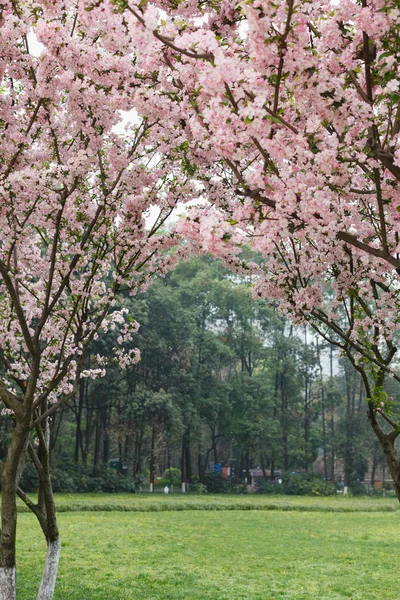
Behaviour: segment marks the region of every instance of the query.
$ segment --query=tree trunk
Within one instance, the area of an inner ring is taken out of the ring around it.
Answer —
[[[152,486],[152,491],[154,491],[155,475],[155,442],[156,434],[154,426],[152,429],[151,443],[151,447],[150,468],[150,483],[153,487]]]
[[[266,482],[268,478],[267,476],[265,462],[264,455],[261,451],[260,456],[261,468],[263,473],[263,477]]]
[[[0,600],[15,600],[16,596],[15,581],[15,554],[16,532],[17,517],[16,498],[16,489],[18,484],[20,465],[25,453],[28,436],[28,428],[24,424],[17,420],[7,454],[7,458],[2,470],[1,513],[0,554]]]
[[[344,486],[350,486],[352,475],[353,475],[352,454],[351,424],[352,417],[351,410],[351,392],[352,376],[355,373],[350,373],[350,365],[346,363],[345,370],[346,392],[346,400],[345,433],[344,469]]]
[[[61,551],[61,543],[58,537],[55,541],[48,541],[46,558],[40,587],[37,600],[52,600],[54,593],[57,576],[59,560]]]
[[[286,396],[285,389],[284,381],[285,377],[283,373],[281,373],[280,378],[281,407],[281,417],[280,421],[281,423],[282,437],[283,465],[284,471],[288,471],[289,469],[288,439],[288,405]]]
[[[250,465],[250,448],[247,448],[246,453],[246,481],[247,485],[251,485]]]
[[[335,483],[335,432],[334,409],[333,379],[333,346],[331,343],[330,348],[330,385],[331,389],[328,395],[330,400],[329,404],[330,420],[330,438],[331,444],[330,463],[331,481]]]
[[[376,471],[378,460],[378,451],[380,447],[379,444],[379,440],[377,440],[374,444],[373,455],[372,459],[371,472],[371,478],[370,483],[373,489],[374,489],[375,483],[375,479]]]
[[[77,465],[79,462],[79,458],[80,450],[82,450],[82,437],[81,426],[83,406],[85,389],[85,380],[81,379],[80,381],[78,399],[78,405],[76,409],[75,415],[76,419],[75,447],[74,454],[74,461]]]
[[[135,438],[135,451],[133,454],[132,447],[133,443],[132,434],[128,434],[124,437],[123,451],[122,448],[122,441],[121,444],[121,456],[123,456],[122,463],[126,466],[128,477],[135,477],[137,474],[135,459],[137,453],[136,451],[137,445],[137,441]]]
[[[394,441],[390,438],[390,434],[382,436],[381,432],[378,434],[380,435],[379,439],[381,443],[384,453],[385,457],[393,482],[393,486],[397,496],[397,497],[400,502],[400,462],[398,457],[394,448]],[[378,435],[375,423],[371,423],[376,434]],[[374,420],[372,417],[372,421]]]
[[[214,464],[218,464],[219,463],[218,459],[217,446],[217,442],[216,427],[213,425],[209,425],[211,432],[211,438],[213,453],[214,460]]]
[[[323,375],[323,371],[320,352],[320,349],[317,336],[317,350],[318,362],[320,374],[321,398],[321,405],[322,427],[322,433],[323,455],[324,477],[327,482],[328,479],[328,463],[327,440],[326,424],[325,403],[325,385]]]
[[[186,464],[185,459],[185,447],[184,440],[182,440],[181,455],[181,482],[183,485],[186,481],[185,468]]]
[[[204,482],[204,469],[202,459],[202,455],[200,451],[198,449],[197,458],[197,462],[198,474],[199,482],[202,483]]]
[[[103,435],[103,455],[102,459],[104,464],[108,466],[110,454],[110,439],[109,435],[110,431],[111,413],[111,408],[107,406],[104,410]]]
[[[307,473],[309,469],[309,450],[310,428],[310,388],[309,390],[310,383],[309,379],[308,356],[307,326],[304,324],[304,334],[305,356],[305,365],[304,388],[304,418],[303,422],[304,426],[304,468]]]
[[[193,479],[192,471],[191,450],[190,445],[191,444],[187,443],[185,455],[186,464],[185,466],[187,481],[189,483],[191,483]]]
[[[14,567],[6,568],[0,567],[0,600],[16,600],[16,588],[15,565]]]
[[[96,414],[95,429],[95,444],[93,458],[93,476],[98,472],[98,468],[100,460],[101,448],[101,440],[102,436],[101,423],[101,416],[98,411]]]

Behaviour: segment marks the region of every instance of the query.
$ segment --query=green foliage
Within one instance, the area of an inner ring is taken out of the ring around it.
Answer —
[[[202,494],[207,493],[207,487],[206,485],[199,482],[198,482],[190,485],[190,492],[197,494]]]
[[[37,472],[35,468],[32,464],[28,463],[25,466],[21,476],[19,484],[20,488],[27,492],[35,492],[38,487],[38,476]]]
[[[366,494],[366,488],[364,484],[356,479],[354,479],[354,480],[350,482],[349,489],[351,494],[355,496],[362,496]]]
[[[181,472],[179,469],[171,467],[172,468],[167,468],[164,472],[161,479],[161,485],[179,485],[181,482]]]
[[[64,412],[53,454],[53,463],[57,467],[65,458],[108,463],[110,457],[122,456],[123,468],[133,474],[137,485],[144,480],[151,458],[164,469],[166,464],[182,465],[182,452],[185,456],[185,480],[202,482],[211,462],[229,464],[242,479],[246,468],[271,467],[285,472],[311,470],[315,459],[323,454],[328,458],[325,474],[328,478],[332,456],[343,461],[343,478],[347,481],[362,480],[374,460],[378,466],[382,457],[375,452],[359,376],[348,361],[341,360],[340,373],[327,377],[323,365],[330,348],[320,340],[319,346],[304,328],[297,329],[276,312],[275,306],[252,298],[252,277],[233,275],[220,263],[202,255],[181,263],[163,279],[156,280],[146,293],[124,299],[124,305],[141,325],[139,331],[127,345],[141,349],[141,361],[122,372],[112,363],[105,378],[81,383],[79,397],[71,401],[72,410]],[[118,488],[119,481],[104,484],[102,474],[91,477],[91,465],[85,476],[77,479],[74,473],[55,474],[54,480],[57,490],[96,490]],[[111,330],[92,344],[86,365],[92,364],[94,354],[107,355],[116,344],[117,332]],[[374,388],[374,407],[390,416],[398,389]],[[227,482],[217,475],[215,481],[207,475],[207,489],[224,493],[231,490],[245,493],[246,489]],[[318,482],[306,486],[290,481],[289,492],[326,494]],[[180,486],[179,472],[171,480],[167,468],[159,484]],[[262,482],[261,489],[267,494],[283,492],[285,488]],[[28,489],[35,489],[35,482],[28,481]],[[7,436],[2,433],[0,419],[0,441]],[[258,260],[249,252],[248,261]],[[318,468],[324,472],[320,457]]]
[[[71,463],[67,463],[54,469],[52,475],[52,483],[54,492],[59,493],[80,493],[103,492],[111,493],[128,492],[136,492],[136,484],[118,473],[114,470],[104,466],[100,467],[95,474],[90,470],[78,465]],[[27,485],[24,489],[28,491],[36,491],[36,486],[32,487]]]
[[[260,494],[269,494],[274,495],[279,494],[283,494],[283,488],[282,484],[280,484],[273,482],[269,480],[262,479],[258,484],[257,489],[257,493]]]
[[[261,494],[274,494],[302,496],[332,496],[336,495],[336,486],[330,482],[324,481],[319,475],[304,473],[292,473],[283,477],[282,484],[276,483],[269,481],[260,481],[257,492]],[[365,487],[364,492],[365,495]]]
[[[237,479],[233,477],[229,477],[225,479],[222,473],[216,472],[206,473],[204,480],[204,484],[208,493],[222,494],[243,493],[247,492],[247,487],[244,485],[240,485]]]
[[[179,487],[181,484],[181,480],[177,478],[171,478],[173,479],[161,477],[163,478],[158,480],[157,485],[162,488],[166,486],[170,487],[172,486]]]
[[[301,473],[295,473],[285,476],[284,475],[282,486],[282,493],[293,495],[329,496],[336,495],[336,486],[330,482],[325,481],[319,476],[315,474]]]
[[[204,483],[207,489],[207,492],[212,493],[228,493],[229,487],[227,480],[224,478],[222,473],[215,472],[206,474],[204,479]]]

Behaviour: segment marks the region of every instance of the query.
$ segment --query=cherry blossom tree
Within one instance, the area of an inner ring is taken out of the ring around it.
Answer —
[[[59,540],[48,467],[48,429],[52,413],[73,393],[80,376],[101,376],[105,360],[98,356],[98,368],[81,373],[80,362],[83,350],[102,328],[121,326],[120,347],[115,353],[123,364],[137,356],[124,356],[121,347],[136,326],[112,306],[118,294],[148,285],[152,274],[173,266],[171,248],[177,241],[175,234],[161,233],[165,221],[177,203],[199,197],[203,202],[181,219],[180,232],[196,247],[223,257],[233,268],[253,271],[258,277],[255,293],[276,299],[295,319],[309,322],[346,353],[364,377],[370,422],[383,447],[400,499],[400,467],[394,444],[400,429],[382,385],[387,372],[398,378],[395,366],[399,297],[399,198],[400,158],[398,146],[400,119],[398,81],[400,12],[393,0],[284,1],[136,2],[125,0],[12,1],[1,4],[1,86],[0,343],[4,365],[0,396],[14,423],[13,436],[2,472],[2,525],[0,540],[0,600],[15,598],[15,566],[16,492],[37,515],[49,545],[39,598],[52,599],[59,552]],[[34,504],[17,485],[26,455],[40,473],[39,503]],[[264,257],[264,265],[243,263],[239,249],[247,241]],[[122,136],[114,129],[128,110],[134,119]],[[146,212],[152,204],[159,207],[153,226],[146,227]],[[329,298],[323,291],[330,282]]]
[[[399,212],[400,147],[399,34],[400,11],[394,0],[280,1],[247,0],[240,3],[225,1],[213,3],[135,4],[131,2],[120,4],[124,14],[133,15],[146,31],[152,30],[154,38],[148,59],[158,81],[143,92],[151,103],[158,102],[158,110],[177,118],[176,127],[184,133],[187,164],[208,204],[195,207],[181,222],[180,231],[199,248],[226,258],[233,268],[251,270],[259,276],[254,293],[274,299],[299,322],[307,321],[346,354],[363,377],[368,404],[368,418],[383,448],[400,500],[400,458],[394,446],[400,429],[392,404],[383,387],[386,374],[399,379],[396,358],[399,322],[400,227]],[[247,241],[265,258],[263,266],[244,264],[240,258],[240,245]]]
[[[177,203],[191,198],[193,190],[187,174],[173,164],[173,149],[179,142],[175,129],[155,115],[151,119],[137,116],[143,111],[142,80],[136,66],[137,57],[131,34],[137,25],[135,17],[123,16],[108,4],[95,16],[74,2],[8,2],[1,4],[0,113],[1,156],[0,161],[0,340],[1,357],[0,400],[14,425],[6,459],[1,469],[0,600],[15,600],[15,574],[16,498],[17,494],[37,517],[47,542],[48,551],[38,598],[52,600],[60,551],[60,543],[49,469],[49,432],[53,413],[75,393],[81,377],[102,377],[107,359],[97,355],[97,364],[87,371],[82,368],[83,351],[102,330],[119,328],[118,345],[112,353],[122,368],[138,360],[138,351],[124,351],[124,344],[130,340],[138,325],[125,308],[117,309],[125,295],[146,287],[155,273],[165,273],[184,251],[179,249],[179,238],[164,224]],[[31,460],[39,475],[39,496],[34,503],[18,485],[25,460]],[[140,53],[140,33],[137,38]]]

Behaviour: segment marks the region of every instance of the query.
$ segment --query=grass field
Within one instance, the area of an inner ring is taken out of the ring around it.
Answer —
[[[142,512],[101,511],[95,512],[64,512],[59,515],[63,544],[56,600],[317,600],[396,600],[400,598],[400,517],[395,501],[380,499],[311,498],[195,497],[177,497],[157,498],[158,505],[169,506],[168,512],[146,508],[157,502],[154,498],[121,496],[109,498],[104,495],[86,498],[71,496],[58,498],[58,505],[71,506],[75,502],[86,502],[129,507],[130,502],[140,502]],[[19,514],[19,530],[25,538],[19,538],[17,549],[19,562],[18,600],[33,600],[38,584],[46,547],[32,514]],[[291,507],[291,511],[273,510],[187,510],[188,503],[219,503],[226,506],[245,502],[259,505],[266,501],[287,502]],[[342,512],[351,506],[358,512]],[[180,504],[186,509],[172,510]]]

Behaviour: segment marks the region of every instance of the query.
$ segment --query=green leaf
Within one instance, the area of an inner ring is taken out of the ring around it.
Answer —
[[[262,118],[265,120],[266,119],[278,124],[282,124],[282,122],[279,118],[272,115],[266,115]]]

